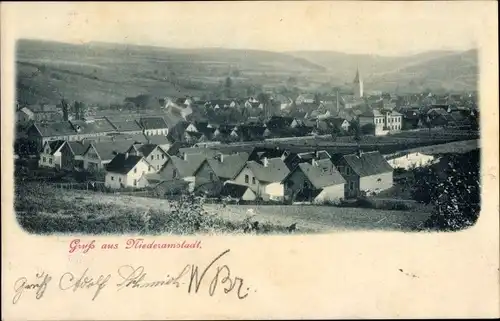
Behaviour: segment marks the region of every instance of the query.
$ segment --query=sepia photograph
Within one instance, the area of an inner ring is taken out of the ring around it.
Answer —
[[[106,31],[97,30],[85,40],[66,39],[55,31],[26,33],[16,41],[15,56],[15,213],[20,226],[29,233],[42,234],[72,233],[105,234],[141,233],[148,234],[248,233],[255,234],[325,233],[349,230],[373,230],[411,232],[458,231],[475,225],[480,211],[480,134],[478,84],[479,77],[477,40],[460,25],[431,20],[412,36],[392,38],[388,30],[356,30],[356,22],[338,20],[326,29],[290,33],[290,39],[274,38],[271,30],[265,39],[251,38],[256,25],[234,22],[232,18],[213,20],[210,14],[197,23],[204,28],[203,35],[184,29],[196,27],[181,22],[167,26],[152,18],[147,24],[117,21]],[[224,38],[218,38],[219,28],[229,28],[228,23],[238,28]],[[124,34],[119,25],[137,26],[140,31]],[[338,23],[343,29],[330,31]]]

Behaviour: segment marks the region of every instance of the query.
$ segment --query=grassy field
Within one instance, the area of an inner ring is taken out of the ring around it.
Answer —
[[[429,215],[427,212],[407,211],[395,211],[353,208],[342,208],[327,206],[292,205],[286,206],[264,205],[233,205],[205,204],[205,209],[208,215],[216,217],[221,225],[227,224],[238,227],[248,218],[270,227],[277,232],[296,222],[299,232],[307,233],[312,232],[320,233],[338,231],[373,230],[411,231],[426,220]],[[160,211],[168,216],[175,203],[166,200],[111,194],[105,194],[73,190],[62,190],[47,186],[40,188],[39,183],[34,183],[29,186],[21,186],[20,190],[38,187],[37,193],[20,192],[16,199],[16,208],[19,216],[28,213],[35,213],[39,220],[43,217],[72,220],[76,217],[80,220],[91,219],[91,220],[108,218],[113,219],[119,211],[138,216],[148,211]]]

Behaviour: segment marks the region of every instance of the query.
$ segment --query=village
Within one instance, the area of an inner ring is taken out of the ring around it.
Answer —
[[[125,192],[162,198],[191,193],[205,196],[214,200],[249,203],[253,202],[333,204],[363,196],[376,195],[393,187],[395,170],[429,164],[436,158],[424,153],[404,151],[414,147],[478,138],[478,112],[476,93],[436,95],[430,92],[403,95],[378,92],[364,92],[362,78],[357,70],[349,93],[332,90],[332,94],[305,93],[293,98],[269,92],[241,99],[203,100],[197,97],[161,98],[157,110],[142,111],[130,101],[117,112],[94,111],[80,102],[46,105],[16,106],[16,120],[18,129],[15,147],[17,164],[30,164],[32,172],[85,173],[85,181],[78,182],[88,188],[112,193]],[[407,143],[420,135],[429,136],[414,146]],[[434,132],[440,139],[431,139]]]

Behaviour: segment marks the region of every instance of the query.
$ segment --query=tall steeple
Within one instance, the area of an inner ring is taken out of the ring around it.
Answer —
[[[353,83],[353,88],[354,96],[357,98],[362,98],[363,96],[363,82],[361,77],[360,76],[359,72],[359,68],[357,68],[355,77]]]

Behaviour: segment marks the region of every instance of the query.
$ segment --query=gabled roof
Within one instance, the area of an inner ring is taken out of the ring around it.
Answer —
[[[46,143],[49,145],[50,149],[50,154],[52,155],[60,149],[65,143],[65,141],[63,140],[55,140],[57,141],[53,141]]]
[[[354,154],[344,155],[344,159],[356,174],[362,177],[367,176],[390,172],[394,170],[381,154],[377,151],[373,151],[371,152],[365,152],[360,155]]]
[[[143,158],[142,156],[139,156],[122,153],[119,153],[113,158],[109,164],[107,164],[106,169],[109,172],[122,174],[126,174],[130,172]]]
[[[297,157],[304,161],[309,162],[313,160],[313,159],[318,160],[330,160],[331,156],[330,155],[327,151],[323,150],[318,151],[308,152],[303,153],[299,153],[298,152]]]
[[[88,148],[94,148],[97,152],[102,161],[110,160],[114,158],[118,153],[125,153],[130,147],[134,143],[131,141],[115,141],[111,142],[100,142],[92,143]]]
[[[238,199],[242,198],[249,188],[248,186],[238,184],[229,182],[226,182],[223,187],[220,194],[223,196],[229,196],[229,197]]]
[[[206,161],[214,172],[217,177],[224,179],[233,179],[241,170],[244,166],[248,159],[249,155],[248,153],[243,152],[229,155],[222,155],[222,161],[220,161],[220,158],[207,158]]]
[[[90,143],[88,142],[68,141],[70,142],[67,142],[68,145],[75,156],[77,155],[79,156],[83,155],[90,145]]]
[[[254,161],[249,161],[245,164],[252,172],[259,181],[264,182],[280,182],[288,175],[290,171],[281,158],[274,158],[272,159],[268,159],[268,165],[266,166],[262,163]]]
[[[60,121],[62,122],[39,123],[40,122],[33,124],[43,137],[63,136],[72,135],[76,135],[77,133],[68,121]]]
[[[142,127],[144,129],[148,130],[161,129],[168,128],[168,126],[164,118],[159,116],[157,117],[142,117],[139,119],[139,123]]]
[[[206,156],[201,154],[192,154],[187,156],[187,158],[185,159],[175,156],[171,156],[164,166],[162,170],[160,170],[160,176],[162,173],[164,168],[171,162],[178,172],[180,177],[188,177],[193,176],[198,169],[206,158]]]
[[[292,123],[294,119],[293,117],[276,116],[272,116],[268,122],[267,123],[267,127],[270,128],[280,128],[289,127]]]
[[[295,170],[301,170],[307,178],[316,189],[321,189],[328,186],[342,184],[346,183],[345,179],[342,176],[332,162],[328,159],[322,159],[324,160],[319,160],[312,164],[310,163],[300,163]]]
[[[143,157],[147,157],[157,148],[163,151],[158,145],[154,144],[141,144],[143,145],[136,146],[136,149]]]

